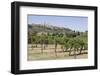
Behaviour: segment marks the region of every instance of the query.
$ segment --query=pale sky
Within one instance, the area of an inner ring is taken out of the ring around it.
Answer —
[[[76,31],[80,31],[83,32],[88,30],[88,17],[72,16],[57,16],[43,15],[28,15],[28,24],[34,24],[32,23],[39,24],[44,24],[44,23],[55,26],[68,28]]]

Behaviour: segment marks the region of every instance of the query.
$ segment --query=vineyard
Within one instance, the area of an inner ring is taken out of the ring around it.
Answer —
[[[29,29],[28,27],[28,60],[46,60],[50,59],[48,60],[52,59],[50,60],[55,59],[76,59],[87,58],[88,50],[88,39],[87,37],[88,31],[83,32],[75,31],[72,30],[68,28],[64,28],[49,26],[47,25],[36,24],[32,25],[28,25]]]

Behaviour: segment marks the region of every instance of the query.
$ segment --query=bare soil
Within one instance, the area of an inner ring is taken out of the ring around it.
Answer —
[[[61,50],[61,45],[58,45],[56,50],[56,54],[55,51],[55,46],[53,45],[49,45],[44,48],[46,49],[43,49],[43,53],[41,53],[41,46],[42,45],[38,44],[37,47],[36,46],[35,48],[36,44],[33,45],[33,49],[31,44],[28,44],[28,61],[39,60],[50,60],[63,59],[87,59],[88,57],[88,52],[87,54],[88,50],[83,50],[81,55],[80,53],[79,55],[79,51],[76,51],[76,58],[74,55],[74,51],[71,52],[71,56],[69,56],[69,52],[63,52],[62,48]]]

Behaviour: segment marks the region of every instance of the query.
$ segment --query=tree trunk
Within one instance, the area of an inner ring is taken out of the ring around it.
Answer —
[[[68,48],[66,48],[65,51],[68,52]]]
[[[74,49],[74,59],[76,59],[76,49]]]
[[[64,52],[64,48],[62,44],[61,46],[62,52]]]
[[[32,39],[32,35],[31,37],[31,41],[32,47],[31,45],[32,51],[34,49],[33,40]]]
[[[57,50],[56,52],[57,46],[57,41],[55,44],[55,56],[57,56]]]
[[[45,49],[46,48],[46,44],[44,44],[43,49]]]
[[[71,55],[71,51],[72,47],[71,46],[69,53],[69,57]]]
[[[82,48],[80,48],[80,53],[79,54],[83,53],[82,52]]]
[[[36,48],[37,46],[37,41],[36,43]]]
[[[41,53],[43,53],[43,43],[41,43]]]
[[[32,43],[31,49],[32,47],[32,51],[34,49],[34,45]]]
[[[48,41],[47,39],[45,44],[47,45],[44,46],[48,47]]]

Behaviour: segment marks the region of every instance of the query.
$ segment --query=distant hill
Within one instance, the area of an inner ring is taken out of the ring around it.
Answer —
[[[46,24],[45,25],[39,24],[28,24],[28,32],[42,32],[55,33],[74,33],[75,31],[68,28],[60,27],[55,26]]]

